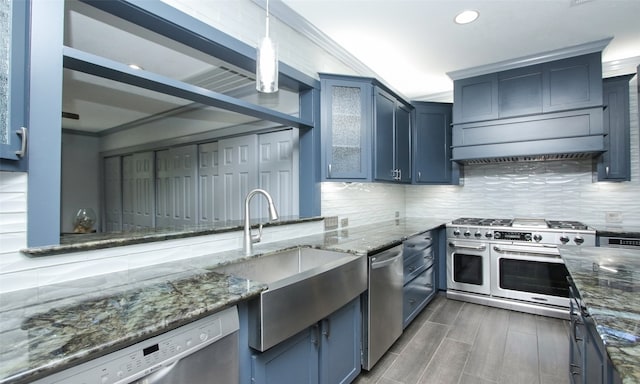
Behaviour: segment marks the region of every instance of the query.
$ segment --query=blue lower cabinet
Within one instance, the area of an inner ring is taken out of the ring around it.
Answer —
[[[317,383],[328,384],[349,383],[357,377],[361,369],[360,353],[361,343],[361,320],[360,301],[359,297],[324,319],[289,339],[263,353],[254,353],[251,357],[251,383],[262,384],[284,384]]]
[[[320,347],[321,351],[320,360],[320,383],[327,384],[350,383],[357,377],[361,370],[361,321],[360,300],[356,299],[339,310],[321,322],[321,334],[322,342]]]
[[[318,383],[318,358],[319,354],[318,345],[319,340],[318,335],[318,326],[313,326],[282,343],[263,353],[252,356],[252,383],[258,383],[283,384]]]
[[[403,327],[406,328],[415,317],[425,308],[428,303],[434,296],[436,292],[435,281],[435,267],[431,266],[425,270],[403,287]]]

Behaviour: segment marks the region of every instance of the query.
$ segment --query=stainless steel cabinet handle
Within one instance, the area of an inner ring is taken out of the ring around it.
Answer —
[[[15,152],[15,154],[19,157],[24,157],[26,153],[27,147],[27,128],[23,127],[20,128],[20,129],[16,131],[17,135],[21,136],[21,148],[20,150]]]
[[[332,165],[330,162],[328,165],[328,177],[331,178],[332,170]]]
[[[319,344],[320,332],[318,324],[317,323],[313,325],[312,335],[311,338],[311,342],[314,346],[318,347]]]
[[[449,245],[450,247],[464,249],[468,249],[482,251],[486,250],[486,245],[483,244],[479,246],[473,246],[457,244],[452,242],[450,242]]]
[[[395,252],[393,255],[383,259],[384,260],[376,261],[378,257],[372,257],[371,260],[371,269],[375,269],[382,268],[391,264],[395,262],[398,258],[402,256],[402,252],[400,250],[399,252]]]
[[[417,174],[418,178],[417,176],[417,181],[420,181],[421,179],[421,173],[422,172],[418,171],[418,176]]]
[[[328,319],[324,319],[323,322],[323,327],[322,334],[327,338],[331,337],[330,336],[330,320]]]
[[[395,256],[394,258],[387,259],[383,261],[376,262],[372,262],[371,265],[371,269],[376,269],[383,268],[395,262],[396,260]]]
[[[606,175],[609,176],[610,171],[610,167],[608,166],[606,166],[605,169]]]
[[[538,250],[532,251],[528,250],[526,251],[516,248],[510,248],[494,246],[493,249],[494,251],[502,253],[509,252],[532,255],[537,256],[544,257],[557,258],[561,258],[558,252],[548,252],[547,250],[543,251],[542,248],[539,252]]]

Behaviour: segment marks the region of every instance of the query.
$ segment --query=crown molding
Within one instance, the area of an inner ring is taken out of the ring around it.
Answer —
[[[471,68],[447,72],[447,74],[452,80],[456,80],[483,75],[538,64],[596,52],[601,52],[614,37],[610,37],[604,39],[573,46],[558,49],[494,63]]]

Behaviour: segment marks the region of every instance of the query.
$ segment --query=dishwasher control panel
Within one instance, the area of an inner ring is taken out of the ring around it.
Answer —
[[[106,355],[44,378],[34,383],[38,384],[61,383],[102,383],[107,384],[128,383],[156,372],[234,332],[238,331],[239,327],[237,308],[232,307],[198,320]]]

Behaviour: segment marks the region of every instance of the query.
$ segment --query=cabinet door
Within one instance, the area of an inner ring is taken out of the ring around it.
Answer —
[[[155,156],[153,152],[144,152],[122,157],[122,187],[123,191],[122,202],[122,206],[123,218],[122,222],[124,231],[130,231],[145,228],[152,228],[154,224],[155,193],[154,172],[154,160]]]
[[[197,225],[196,214],[198,208],[197,169],[197,145],[187,145],[156,152],[156,174],[155,178],[156,186],[156,195],[155,224],[156,228],[182,228]]]
[[[490,74],[464,79],[458,80],[454,82],[454,98],[453,113],[454,123],[459,124],[459,123],[494,119],[498,118],[498,83],[497,74]]]
[[[583,321],[585,325],[585,329],[586,333],[584,343],[584,378],[588,384],[601,384],[607,382],[606,367],[608,357],[603,345],[600,337],[596,330],[595,325],[588,317],[583,317]]]
[[[543,113],[602,105],[602,75],[601,52],[548,62],[543,65]]]
[[[375,96],[375,161],[374,180],[395,181],[396,179],[394,156],[394,118],[396,107],[396,100],[390,95],[382,90],[376,89]]]
[[[584,325],[580,313],[580,309],[576,306],[573,293],[573,287],[570,287],[570,294],[571,298],[570,305],[570,361],[569,372],[571,384],[583,384],[583,370],[584,342],[585,334]]]
[[[500,72],[498,76],[499,101],[498,105],[499,115],[500,118],[531,114],[537,114],[542,113],[543,107],[543,98],[542,94],[543,80],[542,65],[531,66]]]
[[[27,75],[28,71],[23,70],[27,68],[28,56],[28,29],[24,25],[30,25],[27,21],[29,17],[29,1],[0,1],[0,33],[3,37],[0,41],[0,160],[0,170],[26,170],[27,162],[22,160],[23,156],[17,154],[21,149],[23,138],[15,132],[21,132],[21,127],[26,127],[27,115],[27,105],[25,105],[28,95]]]
[[[258,139],[256,134],[221,140],[218,143],[219,169],[220,181],[217,185],[215,209],[221,221],[242,219],[244,210],[244,199],[248,192],[258,186],[257,157]],[[251,204],[251,217],[258,217],[258,204]]]
[[[319,331],[318,326],[314,326],[305,330],[284,342],[263,353],[252,356],[252,383],[257,384],[283,384],[318,383]]]
[[[104,159],[104,227],[106,232],[117,232],[122,231],[122,174],[121,157],[116,156]]]
[[[435,273],[436,267],[432,266],[425,270],[403,287],[403,328],[406,328],[410,323],[422,310],[433,297],[435,294]]]
[[[323,146],[322,155],[324,167],[323,173],[324,179],[370,179],[371,148],[372,92],[372,85],[355,81],[322,79],[322,128]]]
[[[452,106],[448,103],[431,103],[415,102],[415,123],[413,129],[412,145],[413,157],[413,177],[414,183],[423,184],[459,184],[459,178],[460,170],[459,165],[451,160],[452,130],[450,123]]]
[[[395,167],[398,171],[397,180],[404,183],[410,183],[412,178],[411,171],[411,113],[410,109],[403,105],[399,105],[396,110],[395,139],[394,147],[395,153]]]
[[[626,181],[630,180],[630,127],[629,104],[629,81],[632,76],[621,76],[603,80],[603,101],[605,107],[603,113],[603,126],[605,135],[605,148],[607,149],[597,161],[597,165],[598,181]]]
[[[361,370],[360,348],[361,344],[361,325],[360,297],[335,312],[326,319],[321,321],[321,329],[322,339],[320,361],[320,383],[325,384],[350,383],[357,377]]]

